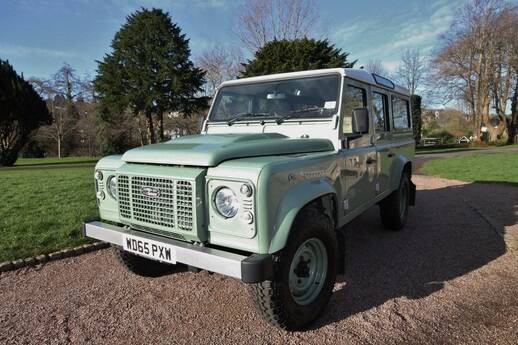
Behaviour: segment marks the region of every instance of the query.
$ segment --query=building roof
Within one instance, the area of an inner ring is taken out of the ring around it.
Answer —
[[[375,75],[363,69],[335,68],[331,68],[329,69],[325,69],[313,70],[296,72],[273,74],[254,77],[244,78],[223,82],[219,87],[230,85],[246,84],[256,82],[261,82],[277,80],[290,79],[301,77],[327,75],[335,73],[375,86],[391,89],[392,88],[384,86],[381,82],[384,80],[394,85],[393,91],[406,95],[409,95],[409,91],[405,88],[392,82],[387,78]],[[378,80],[374,79],[377,77]]]

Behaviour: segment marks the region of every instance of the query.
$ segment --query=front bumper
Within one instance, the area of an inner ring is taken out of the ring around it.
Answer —
[[[131,235],[167,244],[174,247],[176,252],[176,261],[191,266],[232,277],[237,278],[246,283],[258,283],[271,278],[273,270],[271,255],[254,254],[247,256],[237,254],[214,248],[196,246],[189,243],[162,237],[155,235],[133,230],[127,227],[122,227],[98,221],[83,222],[83,236],[103,241],[119,247],[123,247],[123,239],[125,234]]]

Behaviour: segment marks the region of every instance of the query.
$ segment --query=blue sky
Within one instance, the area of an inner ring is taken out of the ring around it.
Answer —
[[[126,15],[141,7],[157,7],[168,11],[190,40],[193,57],[197,56],[205,49],[215,44],[228,44],[239,43],[231,30],[240,0],[147,0],[143,1],[125,0],[0,0],[0,58],[9,60],[18,72],[26,76],[47,77],[54,73],[64,62],[71,64],[81,74],[95,75],[96,65],[95,60],[100,60],[109,49],[110,42],[114,34],[125,20]],[[400,55],[405,48],[419,48],[427,54],[437,46],[439,35],[448,29],[456,10],[464,4],[464,0],[377,0],[316,0],[320,19],[320,36],[329,38],[332,43],[350,53],[351,59],[359,59],[359,65],[373,59],[381,59],[388,69],[396,68]]]

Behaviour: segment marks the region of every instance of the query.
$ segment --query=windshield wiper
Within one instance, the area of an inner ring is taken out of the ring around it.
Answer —
[[[302,117],[297,115],[301,115],[310,112],[318,111],[323,112],[324,108],[316,106],[314,107],[309,107],[298,109],[291,111],[287,114],[277,119],[277,124],[281,124],[283,122],[287,119],[298,117]]]
[[[252,119],[250,118],[261,117],[272,116],[272,114],[271,113],[259,112],[242,112],[244,113],[239,113],[235,115],[235,117],[227,121],[227,124],[230,126],[234,123],[239,120]]]

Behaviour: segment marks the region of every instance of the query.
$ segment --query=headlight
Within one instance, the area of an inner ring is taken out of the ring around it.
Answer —
[[[214,200],[215,205],[218,212],[223,216],[227,218],[231,218],[235,216],[239,209],[239,201],[237,197],[233,191],[226,187],[224,187],[219,189],[216,193]]]
[[[107,188],[110,195],[116,200],[118,199],[117,176],[113,176],[108,179]]]

